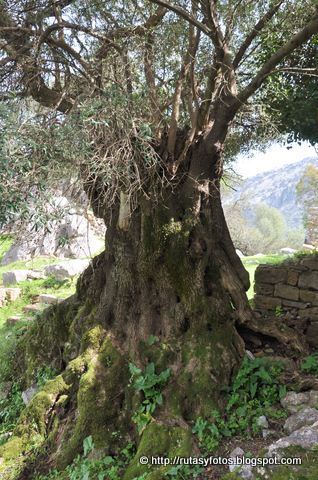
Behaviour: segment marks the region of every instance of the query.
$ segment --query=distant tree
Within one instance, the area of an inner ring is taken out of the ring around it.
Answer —
[[[309,243],[318,244],[318,168],[310,164],[305,170],[301,178],[296,187],[298,200],[302,203],[304,210],[304,224],[306,231],[306,237]]]

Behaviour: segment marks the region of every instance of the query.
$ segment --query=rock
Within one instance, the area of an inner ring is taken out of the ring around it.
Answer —
[[[313,348],[318,348],[318,323],[317,321],[315,322],[311,322],[306,332],[306,340],[310,346],[315,347]]]
[[[298,251],[292,248],[286,247],[284,247],[280,249],[280,252],[283,254],[292,255],[290,254],[294,254]]]
[[[305,244],[303,244],[302,249],[304,250],[311,251],[315,251],[316,249],[313,245]]]
[[[274,295],[288,300],[298,301],[299,297],[299,289],[295,287],[288,285],[281,284],[277,284],[274,291]]]
[[[309,390],[311,391],[297,393],[293,392],[288,392],[286,396],[281,400],[281,405],[287,410],[291,413],[296,413],[306,407],[316,407],[318,404],[318,390]]]
[[[6,432],[1,434],[0,435],[0,444],[3,444],[4,443],[12,436],[13,432]]]
[[[77,208],[73,208],[73,206],[67,198],[63,196],[59,196],[51,201],[47,211],[57,211],[60,216],[57,220],[50,220],[49,227],[37,231],[37,235],[33,235],[32,228],[32,224],[25,226],[25,237],[17,240],[6,253],[1,262],[2,266],[20,260],[29,260],[35,257],[41,256],[45,256],[65,258],[74,258],[89,257],[93,256],[104,248],[104,242],[105,226],[102,221],[98,221],[94,216],[89,214],[85,216]]]
[[[276,308],[277,307],[282,305],[282,300],[279,298],[272,297],[259,295],[255,295],[254,297],[254,301],[255,309],[266,310],[275,310]]]
[[[8,301],[9,302],[13,302],[18,299],[21,295],[22,291],[20,288],[7,288],[6,291],[6,297]]]
[[[316,292],[309,290],[300,290],[300,300],[304,302],[310,303],[313,306],[318,306],[318,292]]]
[[[298,284],[300,288],[316,290],[318,290],[318,271],[309,271],[301,273],[301,274],[299,278]]]
[[[255,358],[255,357],[252,352],[251,352],[248,350],[246,350],[245,353],[247,357],[251,360],[254,360]]]
[[[72,261],[62,262],[62,263],[45,267],[45,274],[48,276],[52,276],[58,280],[64,280],[75,276],[83,272],[87,268],[89,264],[89,260],[70,260]]]
[[[293,432],[288,436],[280,439],[275,442],[268,447],[268,454],[271,456],[277,452],[278,450],[285,449],[291,446],[299,446],[305,449],[308,449],[318,445],[318,441],[318,421],[310,426],[305,426]]]
[[[31,387],[22,392],[22,399],[25,405],[28,405],[37,392],[38,390],[37,386],[36,385],[32,385]]]
[[[276,284],[281,282],[285,282],[287,277],[287,269],[278,266],[270,265],[259,265],[255,272],[255,282],[258,283]]]
[[[31,280],[35,280],[42,279],[46,278],[45,273],[43,271],[39,270],[34,270],[30,271],[27,278]]]
[[[318,410],[313,408],[308,407],[294,414],[288,418],[285,422],[284,426],[284,430],[289,434],[296,430],[300,429],[300,428],[305,426],[309,426],[318,421]]]
[[[301,260],[301,264],[310,269],[311,270],[318,270],[318,255],[316,254],[311,254],[313,255],[308,255],[304,258]]]
[[[20,316],[12,316],[8,318],[7,317],[6,324],[8,326],[12,326],[16,324],[20,321],[21,321],[22,317]]]
[[[282,305],[288,307],[289,307],[289,309],[293,308],[303,310],[307,308],[308,307],[308,303],[299,302],[288,300],[282,299]]]
[[[55,305],[55,304],[59,303],[59,299],[56,296],[52,295],[44,294],[42,294],[38,296],[38,302],[42,304],[46,304]]]
[[[235,460],[235,462],[231,464],[229,464],[229,468],[230,472],[232,472],[238,468],[241,464],[241,463],[237,461],[238,457],[243,457],[244,455],[244,449],[243,451],[240,447],[236,447],[230,454],[229,457]]]
[[[294,266],[293,268],[289,268],[287,274],[287,284],[289,285],[296,286],[298,283],[299,275],[301,271],[304,271],[304,267]]]
[[[18,283],[27,280],[27,277],[29,273],[29,270],[13,270],[15,271],[11,271],[3,273],[2,278],[2,279],[4,286],[6,286]]]
[[[275,435],[277,433],[273,430],[267,429],[263,429],[262,432],[262,436],[264,439],[268,439],[267,438]]]
[[[307,318],[310,320],[318,321],[318,307],[310,307],[312,308],[307,308],[303,310],[300,310],[298,313],[301,318]]]
[[[255,291],[256,294],[268,296],[273,296],[274,292],[274,285],[271,284],[259,283],[254,285],[256,286],[254,287]]]
[[[5,306],[6,302],[6,289],[4,288],[0,288],[0,308],[4,306]]]
[[[268,426],[268,422],[266,416],[262,415],[263,416],[258,417],[256,421],[257,426],[262,428],[267,429],[269,425]]]
[[[23,309],[24,312],[27,313],[38,313],[43,311],[43,304],[40,304],[36,303],[34,304],[26,305]]]
[[[0,400],[4,400],[7,399],[11,391],[12,386],[12,382],[2,382],[0,386]]]

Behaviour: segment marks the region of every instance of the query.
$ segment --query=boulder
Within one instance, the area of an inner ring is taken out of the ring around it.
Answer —
[[[280,253],[289,255],[294,254],[298,251],[294,249],[289,247],[284,247],[280,249]]]
[[[306,407],[316,407],[318,404],[318,390],[312,390],[298,393],[294,392],[288,392],[286,396],[281,399],[281,405],[287,410],[291,413],[296,413],[302,410]]]
[[[22,317],[17,315],[18,316],[12,316],[8,318],[7,317],[6,324],[7,326],[11,326],[15,325],[20,321],[22,320]]]
[[[43,304],[39,304],[38,303],[34,304],[26,305],[23,309],[24,312],[27,313],[39,313],[43,311]]]
[[[286,420],[284,426],[284,430],[289,434],[305,426],[309,426],[313,424],[318,421],[318,410],[314,408],[307,407],[292,415]]]
[[[52,256],[63,258],[76,258],[89,257],[93,256],[104,248],[104,241],[105,227],[103,223],[95,219],[94,216],[89,214],[84,216],[78,208],[74,208],[65,196],[57,197],[53,200],[54,208],[59,211],[60,219],[49,221],[49,228],[37,231],[37,235],[34,235],[32,229],[33,225],[26,225],[23,238],[19,238],[4,255],[1,264],[6,265],[19,260],[29,260],[35,257],[42,256]]]
[[[89,260],[71,260],[69,261],[60,263],[60,264],[46,266],[44,271],[47,276],[52,276],[58,280],[64,280],[75,276],[83,272],[87,268],[89,264]]]
[[[29,270],[13,270],[15,271],[10,271],[3,273],[2,278],[2,279],[4,286],[12,285],[23,281],[27,280],[28,274],[29,274]]]
[[[278,266],[268,265],[259,265],[255,272],[255,283],[265,283],[274,284],[278,283],[285,282],[287,277],[287,269]]]
[[[36,385],[32,385],[31,387],[22,392],[22,399],[25,405],[28,405],[37,392],[38,390],[37,386]]]
[[[4,288],[0,288],[0,308],[4,306],[5,306],[6,302],[6,289]]]
[[[298,284],[300,288],[316,290],[318,290],[318,271],[308,271],[301,273],[301,274],[299,278]]]
[[[7,288],[6,291],[6,297],[8,302],[13,302],[18,299],[21,295],[22,291],[20,288]]]
[[[44,279],[45,277],[45,273],[43,271],[39,270],[31,270],[28,275],[28,279],[33,280]]]
[[[296,287],[288,285],[282,284],[277,284],[274,291],[274,295],[285,299],[294,301],[298,301],[299,297],[299,289]]]
[[[59,299],[56,296],[52,295],[44,294],[42,294],[38,296],[38,302],[42,304],[47,304],[54,305],[58,303],[59,303]]]
[[[271,456],[275,455],[279,450],[283,450],[289,447],[294,446],[300,446],[301,448],[308,449],[312,448],[318,445],[318,421],[310,426],[304,426],[299,429],[292,432],[289,436],[281,438],[272,444],[268,447],[268,455]]]
[[[315,347],[313,348],[318,348],[318,323],[316,320],[315,322],[311,322],[306,332],[306,340],[310,346]]]
[[[262,415],[261,416],[257,418],[256,423],[257,426],[266,429],[268,429],[269,424],[268,423],[266,416]]]

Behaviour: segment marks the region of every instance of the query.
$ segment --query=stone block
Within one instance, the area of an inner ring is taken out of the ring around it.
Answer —
[[[27,313],[38,313],[43,311],[43,304],[36,304],[38,303],[34,304],[26,305],[23,309],[24,312]]]
[[[6,324],[7,326],[11,326],[15,325],[20,321],[21,321],[22,318],[19,316],[12,316],[8,318],[7,317]]]
[[[8,301],[9,302],[13,302],[18,299],[21,295],[22,291],[20,288],[7,288],[6,291],[6,297]]]
[[[46,276],[52,276],[58,280],[64,280],[75,276],[81,273],[87,268],[89,264],[89,260],[70,260],[72,261],[63,262],[60,264],[46,266],[44,271]]]
[[[282,305],[289,308],[293,308],[301,310],[308,308],[308,303],[298,302],[287,300],[283,299],[282,301]]]
[[[4,288],[0,288],[0,308],[6,305],[6,289]]]
[[[307,256],[301,260],[301,264],[311,270],[317,270],[318,272],[318,255],[314,254]]]
[[[283,301],[279,298],[266,296],[259,295],[255,295],[254,300],[255,309],[264,310],[275,310],[275,308],[281,306]]]
[[[318,292],[307,290],[300,290],[299,292],[301,301],[309,303],[313,306],[318,306]]]
[[[294,269],[289,269],[287,273],[287,284],[292,286],[296,286],[298,282],[300,273],[306,269],[300,269],[292,268]]]
[[[299,298],[299,289],[296,287],[288,285],[282,284],[276,284],[275,287],[274,292],[274,296],[276,296],[289,300],[297,301]]]
[[[22,398],[25,405],[28,405],[32,399],[36,394],[38,390],[37,386],[34,385],[22,392]]]
[[[306,308],[305,310],[301,310],[298,312],[300,317],[303,318],[307,318],[312,321],[318,321],[318,307],[312,307],[310,308]]]
[[[287,269],[282,267],[270,265],[259,265],[255,272],[255,282],[260,283],[275,284],[285,282],[287,278]]]
[[[37,270],[31,270],[28,275],[28,279],[33,280],[43,279],[46,278],[45,273],[43,271]]]
[[[312,322],[309,326],[306,333],[306,339],[309,345],[313,347],[318,348],[318,321],[314,322]]]
[[[300,288],[316,290],[318,290],[318,271],[308,271],[301,273],[301,274],[299,278],[298,284]]]
[[[46,304],[55,305],[55,304],[59,303],[59,299],[56,296],[52,295],[44,294],[42,294],[38,296],[38,302],[42,304]]]
[[[28,270],[13,270],[15,271],[11,271],[3,273],[2,278],[4,286],[12,285],[23,281],[28,280],[27,279],[29,272]]]
[[[274,292],[274,286],[270,284],[258,283],[256,283],[254,289],[255,287],[255,293],[260,295],[264,295],[267,296],[267,295],[272,296]]]

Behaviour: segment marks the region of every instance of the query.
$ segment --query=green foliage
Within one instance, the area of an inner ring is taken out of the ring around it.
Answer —
[[[169,368],[163,371],[159,374],[155,373],[155,367],[154,363],[149,363],[143,371],[130,362],[129,367],[133,382],[133,386],[137,392],[142,392],[144,396],[144,399],[139,407],[133,416],[133,420],[137,425],[140,434],[150,421],[157,406],[162,404],[163,399],[161,391],[162,386],[165,384],[170,376],[171,372]]]
[[[0,433],[12,431],[15,425],[24,406],[22,398],[22,393],[21,388],[18,383],[14,383],[11,387],[8,397],[0,400]],[[0,385],[0,391],[1,389],[1,383]]]
[[[192,431],[197,435],[202,449],[205,453],[209,453],[217,448],[221,439],[234,436],[238,434],[247,435],[256,434],[259,430],[257,423],[257,419],[262,415],[277,418],[284,417],[284,412],[280,411],[274,411],[273,406],[286,394],[286,387],[280,384],[279,377],[283,370],[282,364],[278,362],[273,362],[265,358],[258,358],[251,360],[245,357],[242,365],[229,391],[229,396],[224,417],[217,410],[211,412],[213,419],[212,423],[201,417],[197,419]]]
[[[177,480],[187,480],[185,479],[194,480],[198,478],[199,478],[203,480],[208,477],[204,476],[202,476],[204,473],[204,467],[200,465],[195,465],[191,466],[185,465],[178,465],[172,467],[164,474],[168,479]]]
[[[65,471],[61,472],[53,469],[48,475],[36,475],[35,480],[111,480],[121,480],[123,472],[125,468],[131,460],[135,452],[134,445],[130,443],[120,451],[118,457],[106,456],[100,459],[94,458],[94,443],[92,437],[90,436],[84,439],[83,444],[83,455],[78,455],[70,465],[66,467]]]
[[[301,365],[301,370],[306,373],[308,374],[312,374],[318,376],[318,352],[311,355],[307,356],[304,360]]]
[[[282,307],[280,306],[276,306],[275,311],[275,316],[277,317],[281,317],[283,315],[284,311]]]
[[[56,371],[48,366],[44,366],[40,369],[39,369],[36,375],[36,382],[39,387],[43,387],[46,383],[48,381],[54,378],[59,373]]]

